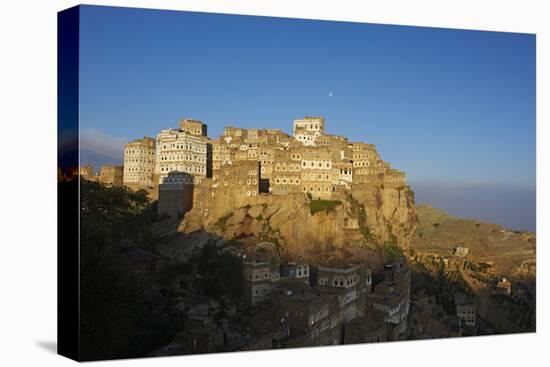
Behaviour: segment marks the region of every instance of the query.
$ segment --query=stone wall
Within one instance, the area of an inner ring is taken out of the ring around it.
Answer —
[[[160,215],[168,215],[174,218],[181,218],[186,213],[192,209],[194,202],[193,198],[194,186],[193,184],[186,184],[182,183],[177,185],[171,184],[162,184],[159,186],[158,199],[158,211]]]

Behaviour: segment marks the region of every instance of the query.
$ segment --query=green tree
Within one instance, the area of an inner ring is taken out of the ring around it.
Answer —
[[[151,345],[143,344],[144,336],[148,332],[143,328],[150,320],[150,316],[153,306],[149,299],[149,293],[151,286],[149,279],[133,271],[132,265],[123,254],[124,250],[130,247],[149,246],[151,239],[150,227],[156,217],[155,210],[144,192],[134,192],[121,188],[110,188],[98,183],[81,180],[80,187],[80,303],[81,357],[86,360],[133,357],[143,355],[148,352]]]

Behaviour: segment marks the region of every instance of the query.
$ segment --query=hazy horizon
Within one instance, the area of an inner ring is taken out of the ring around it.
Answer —
[[[207,122],[210,137],[217,137],[226,125],[242,127],[279,128],[291,134],[292,120],[307,115],[324,115],[328,133],[346,136],[352,141],[364,141],[375,144],[383,159],[407,174],[408,181],[416,194],[417,204],[426,203],[453,214],[501,224],[512,229],[535,231],[536,186],[535,127],[535,35],[522,34],[260,17],[105,7],[81,6],[80,102],[82,163],[103,164],[121,163],[125,142],[144,136],[155,136],[160,129],[175,127],[181,118],[190,117]]]

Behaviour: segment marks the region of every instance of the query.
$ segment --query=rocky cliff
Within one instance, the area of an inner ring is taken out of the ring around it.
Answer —
[[[340,249],[363,247],[376,248],[388,241],[394,242],[407,250],[417,223],[413,193],[408,186],[389,188],[381,184],[373,185],[356,185],[351,189],[336,193],[330,201],[311,200],[305,194],[292,194],[281,196],[269,194],[261,194],[254,197],[242,198],[235,197],[230,190],[214,190],[206,183],[195,188],[195,205],[184,217],[178,230],[185,233],[202,230],[227,239],[238,239],[245,242],[249,241],[270,240],[278,244],[282,254],[289,257],[334,251]]]

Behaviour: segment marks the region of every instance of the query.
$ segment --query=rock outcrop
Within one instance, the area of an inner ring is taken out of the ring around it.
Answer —
[[[195,189],[195,205],[184,217],[178,230],[185,233],[202,230],[224,238],[256,241],[269,240],[278,244],[280,251],[290,257],[353,247],[382,245],[387,241],[395,242],[407,250],[417,222],[414,203],[414,195],[408,186],[385,188],[383,184],[373,185],[355,185],[352,189],[339,192],[329,201],[315,201],[302,194],[277,195],[263,194],[248,198],[246,205],[235,199],[230,190],[213,190],[206,184]]]

